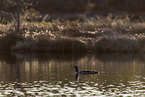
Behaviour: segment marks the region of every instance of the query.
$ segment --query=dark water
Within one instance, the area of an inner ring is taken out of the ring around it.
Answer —
[[[116,96],[123,97],[145,97],[145,54],[125,53],[111,53],[81,54],[73,53],[69,54],[59,53],[55,54],[50,53],[16,54],[12,54],[0,53],[0,96],[38,96],[36,97],[47,96],[78,96],[86,97],[91,96],[102,96],[107,97],[105,96],[116,97]],[[80,75],[76,80],[73,65],[79,65],[81,70],[95,70],[101,73],[100,74],[90,75]]]

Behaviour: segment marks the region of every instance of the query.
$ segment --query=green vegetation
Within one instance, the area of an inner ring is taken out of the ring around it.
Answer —
[[[21,21],[20,29],[20,33],[16,33],[16,25],[17,23],[15,19],[11,18],[1,18],[0,25],[0,49],[6,51],[4,50],[17,51],[23,52],[36,51],[40,52],[44,51],[63,52],[72,52],[101,51],[126,52],[131,51],[140,52],[140,51],[144,52],[145,50],[145,22],[144,18],[140,17],[136,18],[135,16],[127,15],[116,15],[110,14],[107,16],[99,16],[97,15],[93,17],[80,17],[79,19],[69,20],[63,20],[51,19],[48,14],[44,16],[39,13],[39,12],[32,9],[28,9],[30,10],[24,10],[26,11],[21,14],[20,23]]]

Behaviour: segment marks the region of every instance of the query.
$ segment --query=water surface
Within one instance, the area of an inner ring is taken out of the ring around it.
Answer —
[[[81,54],[75,53],[66,54],[62,53],[32,53],[30,54],[0,53],[0,96],[6,96],[4,95],[11,96],[104,96],[104,97],[108,96],[131,97],[129,96],[144,97],[145,95],[145,58],[144,54],[128,53],[98,53],[94,54],[90,53],[86,54],[82,53]],[[78,64],[81,70],[95,70],[101,73],[100,74],[88,75],[80,75],[76,79],[73,66]]]

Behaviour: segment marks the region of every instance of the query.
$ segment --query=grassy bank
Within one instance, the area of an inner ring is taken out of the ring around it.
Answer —
[[[48,16],[38,17],[33,17],[33,21],[29,21],[32,19],[28,19],[25,15],[21,16],[21,22],[20,33],[16,33],[15,31],[16,25],[16,21],[13,20],[9,22],[5,23],[0,22],[0,49],[5,51],[7,50],[11,51],[28,52],[35,51],[40,52],[44,51],[57,52],[80,52],[95,51],[128,52],[132,51],[135,52],[144,52],[145,50],[145,19],[141,17],[137,17],[137,19],[135,16],[123,15],[114,16],[111,14],[107,15],[109,16],[97,16],[86,18],[87,17],[82,17],[76,20],[57,20],[49,19]]]

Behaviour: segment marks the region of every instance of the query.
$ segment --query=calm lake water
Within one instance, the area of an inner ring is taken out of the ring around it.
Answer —
[[[145,54],[127,53],[95,53],[81,54],[73,53],[69,54],[59,53],[56,54],[52,53],[42,53],[22,54],[18,54],[0,53],[0,96],[35,96],[39,97],[44,96],[42,97],[49,96],[64,96],[62,97],[68,96],[75,97],[102,96],[107,97],[105,96],[116,97],[116,96],[123,97],[145,97]],[[78,64],[81,70],[95,70],[101,73],[100,74],[88,75],[81,75],[76,78],[75,75],[75,71],[73,66]]]

